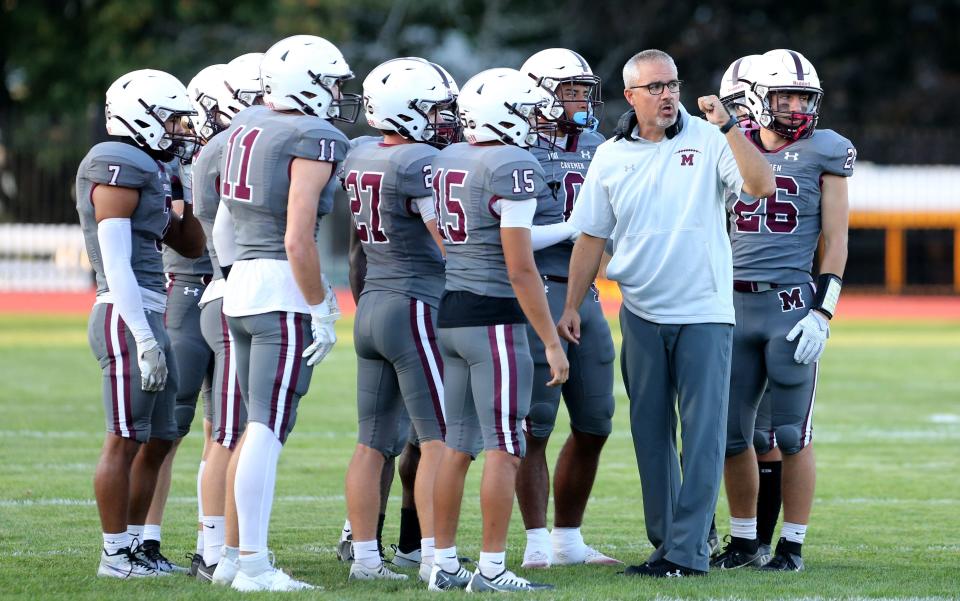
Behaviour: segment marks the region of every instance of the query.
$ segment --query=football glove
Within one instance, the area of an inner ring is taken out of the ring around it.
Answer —
[[[148,392],[156,392],[164,389],[168,373],[164,352],[155,339],[151,338],[141,343],[137,343],[138,364],[141,374],[141,389]]]
[[[311,329],[313,341],[303,352],[302,357],[307,359],[307,366],[311,367],[321,362],[331,350],[337,340],[334,325],[340,314],[339,308],[334,291],[324,277],[325,291],[325,297],[323,302],[310,306],[311,322]]]
[[[785,337],[788,342],[793,342],[799,335],[800,339],[793,359],[798,363],[807,364],[818,361],[825,347],[826,341],[829,337],[829,322],[825,317],[815,310],[810,310],[807,315],[798,322]]]

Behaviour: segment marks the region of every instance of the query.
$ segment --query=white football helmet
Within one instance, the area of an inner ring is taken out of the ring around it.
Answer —
[[[230,61],[226,66],[225,78],[224,82],[227,96],[222,99],[223,109],[230,119],[244,109],[257,103],[263,96],[260,71],[260,66],[264,53],[248,53],[239,56]]]
[[[745,92],[745,102],[759,125],[769,129],[790,140],[795,140],[811,136],[818,122],[823,92],[817,72],[811,63],[798,52],[786,49],[775,49],[764,54],[758,64],[755,74],[756,81]],[[800,112],[782,111],[771,105],[771,94],[776,92],[793,92],[807,95],[806,106]]]
[[[458,100],[459,113],[464,135],[468,142],[475,143],[494,141],[525,147],[536,145],[545,137],[551,145],[558,129],[555,122],[538,122],[552,97],[532,79],[513,69],[505,68],[495,68],[480,72],[465,83]]]
[[[195,134],[168,131],[167,122],[178,122],[188,127],[189,119],[197,115],[192,105],[187,90],[177,78],[165,72],[151,69],[143,69],[130,72],[117,79],[107,90],[105,111],[107,132],[111,135],[130,137],[139,145],[176,156],[185,161],[189,161],[198,148],[197,138]]]
[[[745,91],[755,82],[755,70],[762,59],[761,55],[747,55],[736,60],[727,68],[721,80],[719,90],[719,99],[725,106],[730,114],[736,117],[741,127],[756,126],[751,113],[744,100]]]
[[[455,109],[458,88],[447,72],[437,65],[420,58],[409,57],[389,60],[374,68],[363,82],[363,102],[368,125],[382,131],[395,132],[410,140],[433,143],[442,146],[455,141],[450,134],[456,132],[457,121],[447,121]]]
[[[563,48],[551,48],[537,52],[525,61],[520,69],[521,73],[531,78],[549,94],[550,100],[544,112],[544,118],[556,122],[562,132],[573,134],[586,130],[596,130],[603,105],[601,98],[601,79],[593,73],[587,61],[575,51]],[[563,83],[589,86],[589,91],[585,100],[566,100],[562,98],[563,92],[557,90]],[[567,116],[565,108],[566,103],[585,106],[584,110],[576,111],[571,118]]]
[[[215,64],[202,69],[191,79],[187,87],[190,100],[197,115],[191,118],[194,130],[205,141],[226,127],[228,123],[220,105],[221,99],[225,94],[224,75],[226,64]]]
[[[324,38],[308,35],[296,35],[277,42],[265,53],[260,66],[265,104],[277,110],[297,110],[305,114],[351,123],[355,122],[361,107],[361,97],[357,94],[344,94],[341,90],[342,84],[354,76],[342,54],[335,46]]]

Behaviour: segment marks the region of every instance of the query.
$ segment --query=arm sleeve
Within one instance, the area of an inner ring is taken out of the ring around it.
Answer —
[[[725,202],[726,198],[732,194],[739,197],[741,193],[743,184],[743,178],[740,172],[732,151],[722,134],[717,129],[716,133],[720,139],[719,156],[717,164],[717,169],[720,186],[720,202]]]
[[[595,158],[588,171],[577,198],[569,223],[578,230],[591,236],[602,238],[610,238],[617,221],[609,196],[608,190],[603,184],[601,180],[600,166]]]
[[[500,200],[496,201],[500,215],[500,228],[531,228],[534,215],[536,211],[537,203],[535,198],[521,200]]]
[[[220,202],[213,228],[213,238],[214,246],[219,262],[222,267],[229,267],[235,262],[237,253],[234,230],[234,223],[230,212],[225,203]]]
[[[413,206],[415,207],[421,218],[425,223],[436,218],[435,206],[434,201],[432,196],[424,196],[413,199]]]
[[[102,220],[98,225],[98,237],[102,258],[104,272],[113,302],[127,326],[133,335],[138,345],[155,338],[145,315],[139,287],[131,266],[132,246],[131,221],[127,218],[111,218]]]
[[[544,225],[534,225],[531,229],[531,239],[532,247],[534,251],[540,250],[564,241],[571,239],[577,232],[575,228],[567,222],[561,222],[559,223]]]

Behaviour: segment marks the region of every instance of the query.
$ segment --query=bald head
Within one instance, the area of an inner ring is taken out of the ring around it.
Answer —
[[[637,74],[641,65],[653,63],[658,63],[670,65],[675,73],[676,67],[674,60],[669,54],[657,49],[649,49],[640,52],[631,57],[626,63],[623,68],[623,75],[624,87],[627,88],[637,84]]]

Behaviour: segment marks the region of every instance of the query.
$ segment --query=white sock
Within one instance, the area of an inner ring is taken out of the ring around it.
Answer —
[[[742,518],[730,517],[730,532],[732,537],[750,540],[757,539],[757,517],[747,518]]]
[[[103,549],[108,554],[114,554],[121,549],[128,548],[130,545],[131,540],[129,535],[127,532],[115,533],[107,533],[102,533],[103,539]]]
[[[143,534],[144,540],[151,540],[159,542],[161,541],[161,526],[153,524],[146,524],[143,528]]]
[[[197,532],[196,547],[195,553],[201,555],[203,554],[204,546],[204,535],[202,523],[202,516],[201,518],[201,523],[200,527]]]
[[[527,547],[546,548],[550,546],[551,539],[549,531],[545,528],[534,528],[526,530]]]
[[[255,577],[271,568],[270,567],[268,551],[264,550],[259,552],[247,555],[239,555],[239,569],[249,576]],[[243,445],[246,446],[246,440]]]
[[[435,554],[435,540],[434,536],[429,538],[421,538],[421,563],[427,565],[432,566]]]
[[[202,477],[204,472],[206,461],[202,459],[199,464],[197,475],[197,490],[198,512],[198,521],[202,523],[203,517],[203,510],[202,487]]]
[[[270,516],[272,508],[277,462],[282,446],[279,440],[267,426],[258,422],[250,422],[247,427],[245,440],[238,461],[235,479],[235,495],[239,526],[240,546],[241,551],[259,554],[266,551]]]
[[[232,547],[224,545],[222,552],[222,559],[231,560],[229,561],[237,562],[239,558],[239,547]]]
[[[803,544],[807,528],[807,524],[795,524],[797,523],[783,522],[781,529],[781,535],[788,541],[800,544]]]
[[[494,553],[481,551],[478,566],[482,574],[488,578],[492,578],[502,573],[505,569],[505,552],[498,552]]]
[[[434,565],[437,565],[446,572],[455,573],[459,570],[459,559],[456,546],[448,548],[435,548]]]
[[[206,516],[204,519],[204,537],[203,560],[208,567],[217,564],[220,560],[225,537],[225,516]]]
[[[378,541],[374,539],[369,541],[353,541],[352,546],[353,544],[354,561],[359,563],[367,568],[374,569],[381,565],[382,561],[379,554]]]
[[[352,530],[350,521],[348,518],[344,523],[341,534],[340,541],[344,541],[348,540],[348,537],[352,534]]]
[[[554,527],[551,533],[551,538],[553,549],[558,550],[573,550],[581,548],[585,546],[580,527],[572,528],[568,528]]]
[[[133,543],[132,539],[136,539],[137,544],[143,543],[143,533],[144,525],[127,525],[127,534],[129,534],[131,539],[131,546]]]

